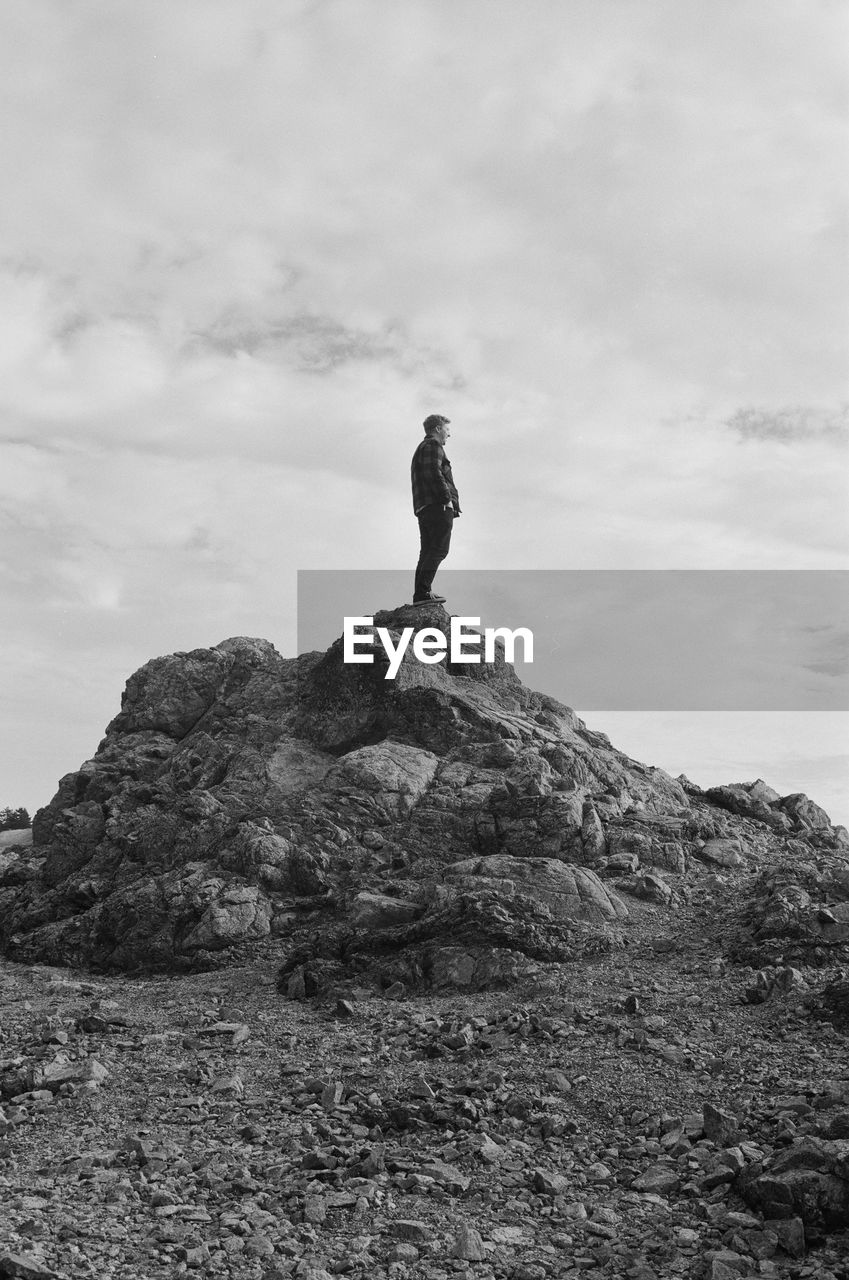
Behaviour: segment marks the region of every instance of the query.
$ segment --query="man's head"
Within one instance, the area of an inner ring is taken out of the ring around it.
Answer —
[[[425,419],[423,424],[426,434],[437,439],[443,446],[450,433],[448,427],[450,420],[442,415],[436,414],[432,414]]]

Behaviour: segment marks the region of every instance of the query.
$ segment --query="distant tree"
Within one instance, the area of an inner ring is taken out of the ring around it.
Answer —
[[[0,811],[0,831],[17,830],[24,830],[31,828],[31,818],[26,808],[13,809],[8,807]]]

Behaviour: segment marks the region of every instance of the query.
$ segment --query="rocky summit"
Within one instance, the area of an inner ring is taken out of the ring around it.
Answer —
[[[26,836],[0,854],[0,1277],[163,1276],[313,1277],[612,1277],[722,1279],[755,1276],[849,1279],[849,837],[806,795],[780,795],[761,780],[702,788],[631,759],[553,698],[527,690],[498,650],[492,664],[421,664],[408,649],[393,681],[379,643],[371,665],[344,664],[341,638],[326,651],[284,660],[267,641],[243,638],[150,661],[128,680],[121,707],[93,757],[65,778]],[[374,627],[447,629],[449,616],[439,606],[377,613]]]
[[[368,954],[405,951],[405,977],[470,987],[513,976],[526,958],[554,962],[620,943],[629,911],[622,891],[650,898],[664,891],[656,872],[682,873],[695,840],[709,851],[737,828],[728,807],[696,813],[685,786],[622,755],[555,700],[526,690],[500,654],[492,665],[424,665],[408,654],[394,680],[386,680],[386,652],[379,646],[372,665],[344,664],[341,644],[287,661],[265,641],[233,638],[213,648],[154,659],[129,679],[121,707],[93,758],[62,780],[54,800],[35,817],[32,847],[0,879],[0,944],[11,958],[121,970],[209,968],[253,953],[263,940],[293,941],[307,919],[319,924],[322,943],[314,959],[350,969]],[[439,607],[378,614],[374,626],[445,625],[448,616]],[[622,885],[600,877],[601,863],[616,870]],[[788,834],[803,821],[794,809],[785,820]]]

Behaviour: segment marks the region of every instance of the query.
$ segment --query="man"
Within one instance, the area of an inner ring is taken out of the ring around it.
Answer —
[[[413,507],[419,523],[421,546],[415,577],[413,605],[444,603],[446,598],[433,594],[431,589],[436,570],[449,551],[453,521],[460,513],[458,492],[454,484],[450,462],[445,454],[444,446],[449,435],[449,419],[432,413],[424,421],[425,437],[414,452],[411,467]]]

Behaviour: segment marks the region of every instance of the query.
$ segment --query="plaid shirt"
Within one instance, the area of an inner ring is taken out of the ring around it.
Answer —
[[[443,506],[450,503],[457,514],[460,510],[458,492],[454,484],[451,466],[442,446],[433,436],[425,436],[416,449],[412,459],[411,472],[413,507],[416,515],[426,506],[435,503]]]

